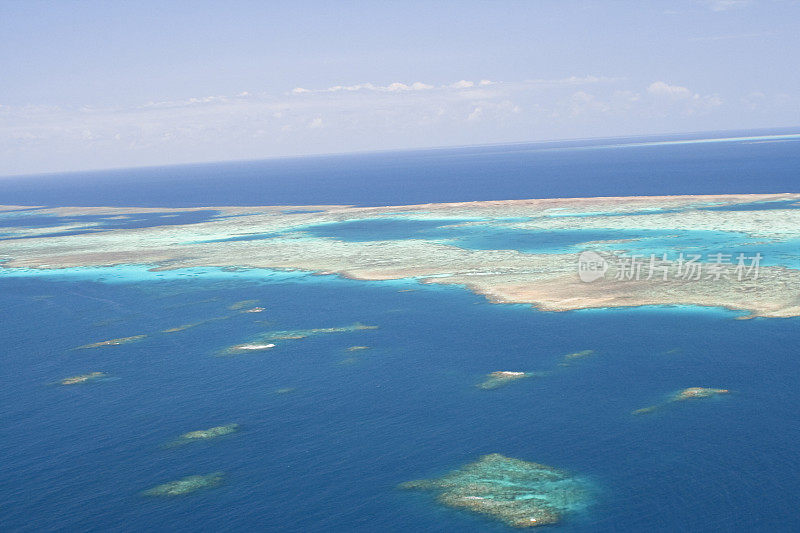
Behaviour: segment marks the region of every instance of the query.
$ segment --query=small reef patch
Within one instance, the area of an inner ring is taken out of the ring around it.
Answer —
[[[106,376],[105,372],[93,372],[85,374],[74,376],[62,379],[60,382],[61,385],[72,385],[84,383],[98,379]]]
[[[193,442],[212,439],[233,434],[239,430],[239,424],[234,423],[229,425],[218,426],[203,430],[198,430],[189,432],[182,435],[176,440],[169,444],[171,446],[176,446]]]
[[[357,323],[351,326],[297,330],[278,331],[267,333],[261,336],[261,340],[292,340],[301,339],[320,334],[326,334],[378,329],[378,326],[373,326]]]
[[[592,355],[595,353],[594,350],[583,350],[581,351],[575,352],[565,355],[564,358],[565,361],[584,358]]]
[[[225,349],[222,353],[222,355],[232,355],[244,353],[264,351],[275,347],[275,343],[247,343],[243,344],[235,345]]]
[[[165,483],[144,491],[143,495],[150,496],[178,496],[191,493],[201,489],[211,488],[221,484],[225,474],[221,472],[215,472],[207,475],[193,475],[178,480]]]
[[[369,346],[351,346],[347,348],[347,351],[351,352],[365,350],[369,349]]]
[[[88,344],[77,347],[76,349],[85,349],[101,347],[108,346],[114,346],[126,344],[138,341],[147,337],[143,334],[127,337],[119,338]]]
[[[197,323],[192,323],[194,324],[186,324],[179,326],[165,329],[160,332],[164,333],[171,333],[183,331],[190,328],[194,327],[198,325]]]
[[[673,397],[672,401],[681,401],[690,399],[711,397],[716,395],[729,393],[730,391],[726,389],[721,389],[697,387],[690,387],[677,392]]]
[[[478,388],[486,390],[494,389],[508,384],[517,380],[534,376],[534,373],[517,371],[497,371],[488,373],[485,380],[477,385]]]
[[[575,352],[564,355],[561,362],[558,363],[558,366],[564,367],[571,366],[572,363],[593,356],[595,353],[595,351],[590,349]]]
[[[436,492],[440,504],[459,509],[465,509],[489,516],[512,527],[523,528],[554,524],[560,521],[565,513],[586,508],[589,498],[588,483],[566,473],[548,466],[508,457],[495,453],[485,456],[437,479],[412,481],[400,484],[401,489],[423,490]]]
[[[634,410],[631,414],[638,415],[651,413],[662,407],[674,402],[713,397],[722,394],[728,394],[730,391],[726,389],[722,389],[699,387],[689,387],[676,392],[671,395],[668,400],[662,403]]]
[[[228,306],[228,310],[241,310],[247,308],[251,308],[255,306],[258,302],[258,300],[252,299],[250,300],[244,300],[236,302]]]

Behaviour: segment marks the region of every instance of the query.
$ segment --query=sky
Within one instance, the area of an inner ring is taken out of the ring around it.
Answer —
[[[800,2],[796,0],[573,1],[569,0],[393,2],[217,1],[70,1],[0,0],[0,176],[37,173],[332,153],[581,138],[780,127],[800,127]]]

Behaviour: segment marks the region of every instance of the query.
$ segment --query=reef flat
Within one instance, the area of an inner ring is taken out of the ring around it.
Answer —
[[[194,475],[170,482],[159,485],[145,491],[143,494],[147,496],[178,496],[188,494],[202,489],[215,487],[222,483],[224,475],[221,471],[205,475]]]
[[[61,222],[59,217],[87,215],[122,216],[146,211],[140,208],[79,208],[37,209],[37,216],[54,216],[53,227],[0,227],[8,237],[0,242],[0,264],[5,268],[49,269],[144,264],[157,271],[197,267],[290,269],[367,280],[415,279],[422,283],[461,285],[497,303],[527,303],[547,311],[651,305],[693,305],[722,307],[749,312],[750,316],[800,317],[800,255],[793,246],[800,241],[800,194],[764,194],[556,199],[453,203],[384,207],[318,206],[214,207],[215,216],[197,223],[131,228],[109,228]],[[764,251],[765,259],[756,277],[723,276],[665,280],[655,275],[626,279],[615,265],[624,263],[625,253],[617,247],[639,244],[629,232],[659,232],[665,235],[660,250],[675,257],[691,239],[681,239],[691,231],[716,237],[713,251],[728,255],[743,249],[754,254]],[[472,247],[462,239],[448,237],[454,229],[474,231],[490,240],[497,234],[542,235],[569,232],[589,237],[546,253],[511,248],[499,238],[487,245]],[[406,232],[406,238],[388,238],[377,233],[367,240],[338,237],[344,223],[388,220],[430,223],[441,234]],[[588,283],[579,279],[577,253],[590,247],[611,267],[604,278]],[[597,239],[597,229],[612,235]],[[158,213],[187,210],[157,208]],[[320,236],[317,228],[326,228],[327,236]]]
[[[431,491],[435,492],[440,503],[447,506],[487,515],[512,527],[523,528],[555,524],[560,521],[565,513],[585,507],[588,503],[588,492],[586,483],[564,472],[551,467],[508,457],[496,453],[487,455],[437,479],[411,481],[400,484],[400,488]]]

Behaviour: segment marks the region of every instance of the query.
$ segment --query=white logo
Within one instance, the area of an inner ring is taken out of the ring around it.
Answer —
[[[578,271],[579,277],[582,282],[590,283],[604,277],[605,274],[609,267],[607,261],[600,255],[593,251],[584,251],[579,254],[578,263]]]

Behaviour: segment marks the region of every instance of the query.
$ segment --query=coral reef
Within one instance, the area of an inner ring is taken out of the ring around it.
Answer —
[[[340,275],[360,280],[386,280],[412,278],[424,283],[460,285],[496,303],[529,303],[548,311],[652,305],[689,305],[712,306],[748,311],[751,316],[800,317],[800,305],[795,297],[800,286],[797,254],[770,253],[771,264],[762,264],[757,275],[742,279],[705,277],[689,282],[673,279],[668,282],[658,276],[620,282],[612,275],[626,259],[613,250],[600,254],[610,268],[606,276],[587,284],[576,276],[578,264],[574,253],[530,253],[513,249],[473,249],[460,247],[456,243],[418,238],[356,242],[305,235],[300,238],[273,237],[248,241],[230,241],[229,236],[247,234],[284,235],[307,226],[384,218],[401,206],[370,207],[318,206],[287,212],[283,206],[261,206],[256,209],[239,207],[213,208],[222,216],[186,226],[111,229],[94,233],[53,235],[55,227],[26,230],[14,240],[0,242],[0,260],[4,268],[46,269],[147,263],[160,270],[195,267],[288,269]],[[488,228],[504,231],[529,232],[602,230],[623,232],[656,230],[680,235],[687,231],[720,232],[733,245],[743,236],[764,241],[764,247],[800,239],[800,210],[781,204],[799,199],[799,194],[773,194],[551,199],[449,203],[402,206],[403,217],[413,220],[475,219]],[[114,216],[131,208],[83,207],[37,210],[38,215],[66,216],[89,215]],[[750,210],[735,208],[756,203],[778,202],[775,209],[761,209],[755,217]],[[254,299],[231,304],[234,310],[254,309]]]
[[[399,488],[434,491],[437,495],[437,500],[444,505],[487,515],[510,526],[519,528],[539,526],[557,523],[565,513],[586,507],[589,497],[587,483],[566,473],[548,466],[507,457],[494,452],[437,479],[412,481],[401,484]]]

